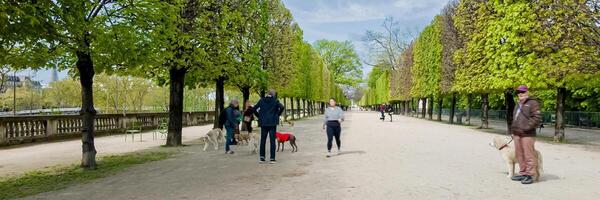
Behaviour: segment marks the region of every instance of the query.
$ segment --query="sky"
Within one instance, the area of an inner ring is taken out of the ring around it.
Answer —
[[[353,43],[359,55],[363,60],[368,59],[368,49],[364,44],[362,38],[367,30],[383,31],[381,26],[385,18],[390,16],[399,22],[401,28],[415,35],[439,13],[449,0],[282,0],[286,6],[291,12],[295,20],[303,30],[305,40],[311,43],[319,39],[338,40],[348,40]],[[44,83],[48,83],[51,78],[51,70],[43,70],[33,73],[29,70],[24,70],[17,73],[23,75],[33,74],[35,80],[40,80]],[[369,65],[363,65],[363,72],[366,77],[370,69]],[[59,72],[59,80],[67,77],[67,72]]]
[[[305,40],[311,43],[319,39],[338,40],[348,40],[352,42],[362,60],[368,59],[368,47],[363,43],[363,38],[367,30],[382,31],[382,23],[386,17],[392,17],[398,22],[401,29],[411,34],[416,35],[428,24],[433,20],[434,16],[440,13],[449,0],[283,0],[284,3],[291,12],[295,20],[303,30]],[[363,72],[365,77],[372,68],[367,65],[363,65]]]

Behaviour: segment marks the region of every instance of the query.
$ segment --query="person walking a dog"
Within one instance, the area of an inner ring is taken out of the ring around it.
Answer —
[[[261,134],[259,152],[259,163],[265,163],[265,150],[266,140],[269,136],[270,146],[270,163],[272,164],[276,163],[275,155],[276,147],[276,128],[279,123],[280,116],[284,110],[284,106],[278,101],[276,97],[276,93],[274,90],[270,90],[266,97],[261,98],[257,103],[252,109],[254,114],[258,117],[258,122],[261,129]]]
[[[237,100],[233,99],[225,110],[226,118],[224,125],[224,127],[226,130],[226,141],[225,148],[226,154],[234,154],[234,151],[231,150],[229,146],[233,144],[233,138],[235,133],[235,129],[238,129],[240,121],[241,121],[241,114],[238,108],[239,108],[239,104]]]
[[[536,128],[540,125],[541,121],[540,102],[535,98],[529,96],[528,86],[521,85],[516,90],[519,101],[518,102],[513,113],[514,117],[510,128],[515,147],[517,161],[518,161],[520,170],[519,175],[510,178],[515,181],[519,181],[523,184],[530,184],[534,182],[534,178],[538,176],[537,172],[538,162],[538,156],[535,149]]]
[[[340,139],[341,131],[341,124],[344,120],[344,116],[343,111],[339,106],[336,106],[336,101],[332,97],[329,101],[329,107],[326,109],[324,114],[325,116],[323,127],[323,129],[326,129],[327,137],[327,153],[326,157],[331,157],[332,155],[331,151],[332,147],[332,141],[334,137],[336,142],[337,150],[336,154],[340,155],[341,149],[341,143]]]

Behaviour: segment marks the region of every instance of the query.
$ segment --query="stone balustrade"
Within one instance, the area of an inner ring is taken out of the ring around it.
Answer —
[[[81,115],[45,115],[43,116],[20,116],[0,117],[0,145],[4,145],[17,144],[57,138],[63,138],[76,136],[80,134],[80,130],[83,124]],[[106,134],[121,133],[135,122],[141,122],[143,129],[155,129],[162,122],[167,122],[168,118],[168,113],[131,113],[129,114],[97,114],[95,121],[95,132],[99,134]],[[186,126],[200,125],[214,122],[214,111],[208,111],[206,112],[184,112],[183,119],[183,125]]]

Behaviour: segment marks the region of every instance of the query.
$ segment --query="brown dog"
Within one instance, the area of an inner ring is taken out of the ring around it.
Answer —
[[[292,146],[292,153],[295,152],[297,152],[296,138],[294,134],[290,133],[282,132],[276,132],[276,135],[275,133],[278,143],[277,147],[277,151],[278,153],[281,146],[281,151],[284,151],[284,146],[285,142],[289,141],[291,146]]]

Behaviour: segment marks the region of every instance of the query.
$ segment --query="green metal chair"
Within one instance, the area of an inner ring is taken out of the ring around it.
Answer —
[[[131,134],[132,138],[132,141],[134,141],[134,138],[135,134],[139,134],[140,136],[140,143],[142,140],[142,122],[138,121],[134,121],[136,122],[133,122],[131,127],[129,129],[125,130],[125,141],[127,141],[128,134]]]
[[[160,134],[160,136],[161,140],[164,136],[165,137],[168,132],[168,123],[166,122],[160,122],[156,129],[153,132],[153,139],[154,141],[157,137],[158,139],[157,135]]]

